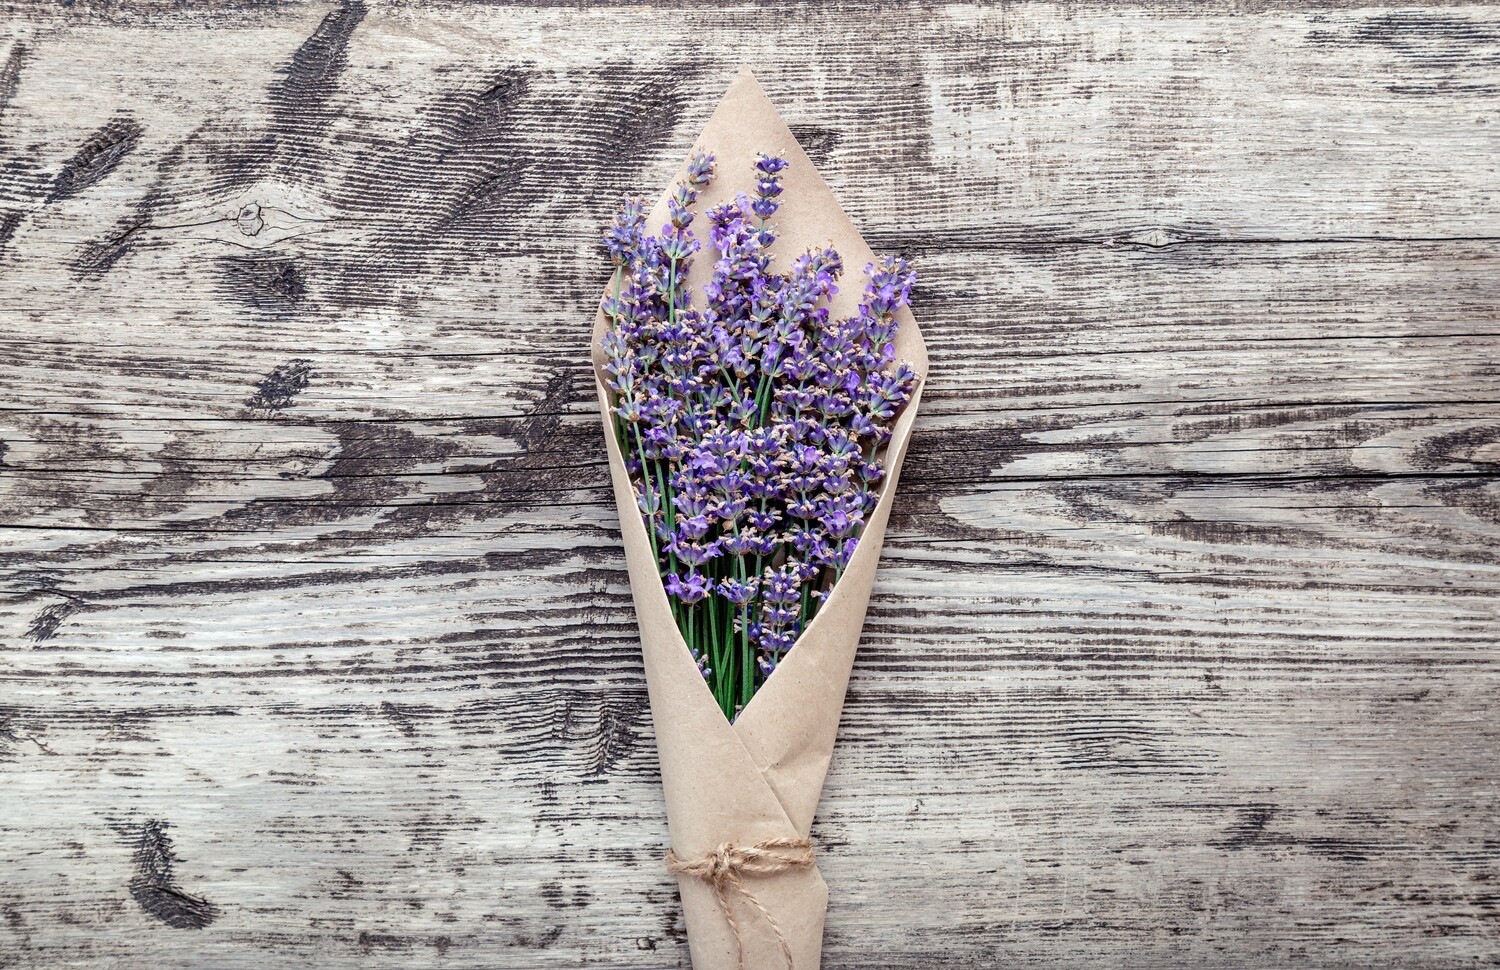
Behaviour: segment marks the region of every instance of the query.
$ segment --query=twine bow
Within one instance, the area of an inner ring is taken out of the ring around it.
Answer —
[[[695,876],[711,885],[738,948],[738,970],[744,970],[744,942],[733,913],[728,891],[731,887],[758,911],[775,933],[788,969],[793,970],[793,958],[789,944],[777,922],[743,882],[742,875],[769,875],[810,867],[814,863],[811,840],[804,838],[775,838],[744,847],[727,842],[721,843],[711,852],[696,859],[683,861],[670,849],[666,859],[667,869],[674,874]]]

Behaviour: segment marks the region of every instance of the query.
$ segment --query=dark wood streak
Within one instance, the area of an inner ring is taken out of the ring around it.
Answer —
[[[179,862],[174,853],[167,823],[153,818],[142,825],[134,856],[136,872],[130,883],[130,892],[143,911],[173,929],[203,929],[216,919],[219,911],[211,902],[183,890],[174,884],[174,867]]]
[[[4,115],[4,110],[14,96],[19,85],[22,64],[26,53],[25,46],[18,42],[12,45],[3,67],[0,67],[0,120]]]
[[[70,160],[66,162],[54,181],[47,201],[54,202],[74,196],[104,179],[133,151],[142,134],[141,126],[132,118],[124,117],[113,120],[88,138]]]
[[[1282,2],[1008,5],[850,2],[820,5],[150,3],[14,4],[0,67],[0,909],[0,966],[686,967],[635,625],[588,368],[587,332],[604,279],[597,233],[621,194],[656,192],[696,136],[736,63],[752,64],[874,248],[919,259],[918,311],[933,360],[814,837],[832,894],[823,965],[830,970],[1110,966],[1451,968],[1500,959],[1496,694],[1500,664],[1500,143],[1496,7]]]

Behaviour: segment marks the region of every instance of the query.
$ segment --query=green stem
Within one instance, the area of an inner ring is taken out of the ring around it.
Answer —
[[[729,695],[732,700],[734,693],[734,684],[738,677],[737,664],[734,663],[734,653],[730,644],[724,636],[723,613],[727,612],[718,595],[714,594],[711,598],[714,602],[714,634],[720,650],[732,672]]]
[[[645,455],[643,438],[638,432],[635,436],[638,457],[641,463],[642,478],[649,482],[650,478],[649,469]],[[653,522],[647,521],[648,536],[653,554],[653,558],[660,572],[660,558],[657,540]]]
[[[669,263],[669,285],[668,298],[669,322],[675,325],[677,309],[677,291],[676,278],[678,261],[674,258]]]
[[[710,638],[713,642],[713,650],[718,659],[716,668],[719,673],[716,695],[716,700],[727,718],[732,718],[732,707],[733,689],[735,673],[733,659],[725,649],[721,638],[718,634],[717,611],[717,595],[711,595],[703,618]]]
[[[743,668],[746,673],[742,688],[742,705],[748,705],[753,694],[754,688],[755,673],[753,653],[748,636],[747,608],[741,604],[740,614],[741,622],[741,659]]]
[[[669,479],[664,470],[660,460],[655,463],[658,486],[663,497],[667,526],[669,533],[675,531],[675,504],[674,497],[668,485]],[[671,571],[675,572],[678,568],[675,553],[669,550],[668,555]]]
[[[770,380],[768,375],[763,374],[756,393],[756,400],[758,407],[758,427],[766,427],[771,396],[769,392],[770,386]]]

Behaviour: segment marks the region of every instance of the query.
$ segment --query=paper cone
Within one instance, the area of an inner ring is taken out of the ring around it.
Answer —
[[[681,859],[698,859],[725,841],[746,847],[771,838],[807,838],[827,772],[888,517],[928,367],[924,344],[910,313],[903,308],[896,343],[896,359],[909,362],[918,374],[917,387],[895,425],[884,459],[886,473],[877,507],[869,517],[852,560],[819,613],[732,725],[719,710],[676,625],[611,424],[600,341],[608,324],[601,310],[592,335],[596,384],[634,601],[636,606],[673,848]],[[864,267],[874,256],[749,71],[742,69],[693,148],[716,156],[716,178],[701,194],[695,211],[703,212],[740,192],[753,193],[752,165],[758,153],[781,154],[787,159],[772,268],[785,269],[796,255],[816,245],[833,244],[847,267],[831,306],[832,319],[855,315],[863,291]],[[745,876],[745,886],[777,921],[791,949],[795,970],[818,969],[828,891],[816,867],[767,876]],[[739,948],[709,883],[684,875],[679,880],[694,970],[735,970]],[[775,931],[752,906],[730,892],[747,970],[786,967]],[[712,271],[712,253],[700,253],[687,277],[694,304],[703,306],[702,286]],[[648,219],[648,229],[658,232],[666,220],[665,193]]]

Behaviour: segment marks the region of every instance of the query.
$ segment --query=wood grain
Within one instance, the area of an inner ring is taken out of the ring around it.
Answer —
[[[933,378],[898,499],[816,837],[832,893],[824,967],[1450,967],[1500,964],[1500,731],[1492,714],[1500,694],[1500,9],[1460,4],[1350,9],[1343,3],[885,5],[450,6],[423,1],[397,5],[19,4],[0,35],[0,966],[686,967],[630,600],[586,372],[586,336],[601,278],[595,232],[621,193],[654,193],[693,139],[739,60],[752,65],[875,248],[917,257]]]

